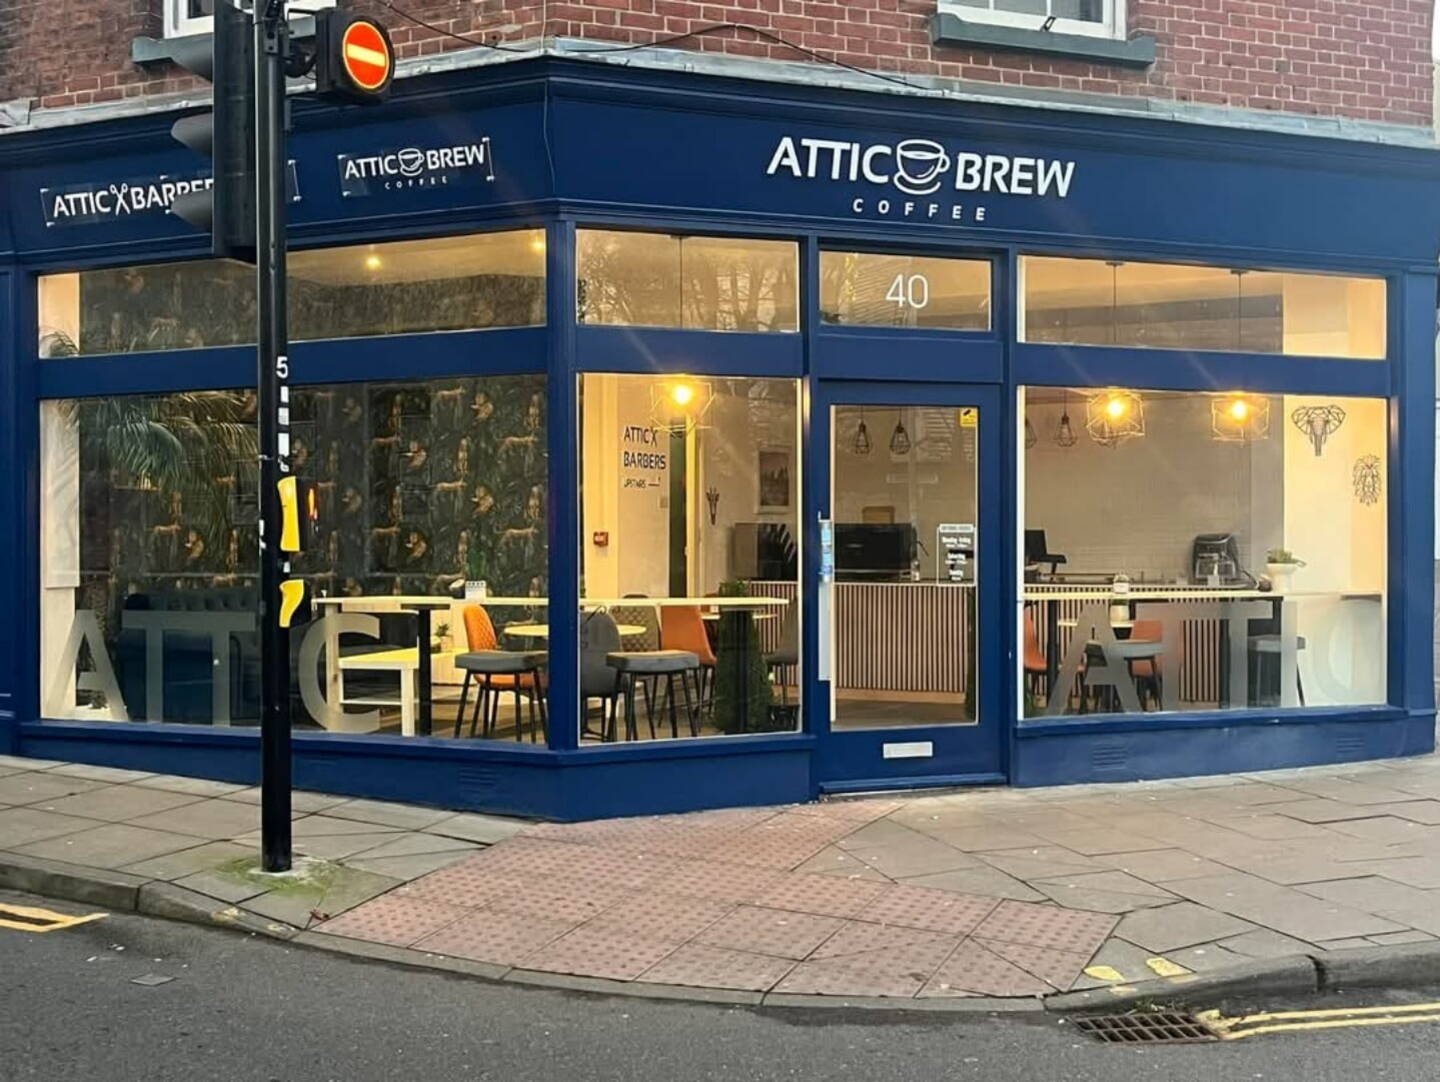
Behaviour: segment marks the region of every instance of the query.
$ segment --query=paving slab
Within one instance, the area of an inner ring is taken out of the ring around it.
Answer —
[[[190,794],[201,797],[217,797],[237,792],[245,788],[243,784],[221,782],[202,778],[196,778],[173,775],[155,774],[129,783],[142,788],[150,788],[173,792]]]
[[[1224,873],[1232,869],[1180,849],[1170,848],[1117,854],[1107,858],[1114,868],[1153,884],[1162,885],[1169,879],[1193,878]]]
[[[264,888],[230,876],[225,876],[212,871],[202,871],[176,878],[174,882],[177,886],[203,894],[231,904],[238,904],[265,892]]]
[[[862,879],[884,883],[891,881],[884,874],[863,862],[855,855],[833,846],[828,846],[793,870],[798,873],[831,875],[846,878]]]
[[[758,991],[767,991],[781,981],[794,965],[790,960],[759,954],[728,950],[696,944],[688,944],[678,948],[637,977],[638,982],[677,985],[690,987]]]
[[[1264,928],[1221,940],[1218,945],[1232,952],[1259,959],[1287,957],[1305,953],[1312,945],[1304,941]]]
[[[1364,936],[1404,930],[1404,926],[1360,910],[1317,899],[1307,894],[1241,873],[1183,880],[1170,884],[1176,893],[1214,909],[1314,944],[1329,939]]]
[[[68,776],[111,783],[130,783],[154,776],[152,772],[141,771],[80,763],[63,763],[52,768],[49,773],[59,776]]]
[[[93,829],[52,838],[19,847],[18,852],[79,865],[116,869],[144,860],[192,848],[196,845],[196,839],[191,836],[153,830],[122,824],[99,825]]]
[[[1039,848],[977,853],[984,862],[1016,878],[1023,880],[1048,879],[1091,871],[1103,871],[1110,870],[1103,861],[1058,847],[1048,846]]]
[[[466,858],[468,852],[459,850],[431,853],[418,853],[405,856],[373,857],[365,853],[345,859],[346,866],[405,881],[411,880],[450,866]]]
[[[986,866],[981,860],[939,841],[916,835],[918,841],[895,842],[878,848],[860,848],[847,850],[865,865],[892,879],[900,879],[908,876]]]
[[[463,813],[450,816],[424,828],[426,832],[483,844],[494,844],[514,836],[529,825],[528,821],[471,813]]]
[[[347,796],[318,793],[300,790],[292,793],[292,810],[308,813],[316,813],[353,799]],[[235,790],[223,795],[223,799],[259,805],[261,798],[261,789],[253,786]]]
[[[329,806],[323,810],[327,816],[410,830],[421,830],[435,825],[454,816],[452,811],[382,801],[354,799]]]
[[[908,877],[902,880],[907,885],[950,891],[963,894],[1037,902],[1044,901],[1047,896],[994,867],[982,866],[973,868]]]
[[[1347,820],[1368,818],[1375,815],[1375,810],[1371,807],[1322,798],[1312,798],[1289,803],[1270,806],[1266,810],[1275,814],[1287,816],[1309,823],[1322,823],[1339,822]]]
[[[0,849],[13,850],[30,843],[94,828],[97,824],[92,820],[50,812],[33,807],[0,808]]]
[[[1440,913],[1440,891],[1428,891],[1404,885],[1382,877],[1370,876],[1358,878],[1304,884],[1296,888],[1305,893],[1352,907],[1378,912],[1386,910],[1433,909]]]
[[[0,767],[7,768],[13,768],[20,771],[46,771],[56,766],[67,765],[62,761],[49,760],[5,755],[0,755]]]
[[[192,847],[157,857],[122,866],[122,870],[156,879],[175,880],[200,872],[207,871],[241,858],[256,855],[257,849],[230,842],[220,841],[196,844],[192,838]]]
[[[1255,924],[1192,902],[1178,903],[1131,913],[1122,918],[1115,930],[1115,935],[1152,952],[1166,952],[1223,939],[1255,930]]]
[[[259,808],[247,804],[220,799],[204,799],[187,793],[179,798],[192,801],[179,810],[137,817],[131,820],[132,824],[153,829],[165,829],[215,840],[236,838],[256,831],[260,825]]]
[[[176,810],[186,805],[195,803],[200,799],[195,796],[123,785],[112,785],[45,802],[46,809],[63,814],[81,816],[109,823],[121,822],[146,816],[155,816],[168,812],[172,813],[165,826],[155,828],[183,832],[179,828],[186,816]],[[47,778],[56,776],[52,771]]]
[[[931,841],[925,834],[893,819],[885,818],[866,823],[851,833],[839,838],[834,845],[845,850],[865,849],[896,844],[900,845],[925,843]]]
[[[248,911],[304,929],[313,924],[341,914],[399,885],[400,880],[348,867],[337,867],[321,885],[310,888],[297,884],[276,888],[246,900],[242,906]]]
[[[1330,831],[1351,837],[1389,843],[1420,843],[1440,848],[1440,828],[1397,816],[1384,815],[1377,817],[1337,822],[1329,825]]]
[[[12,774],[0,779],[0,802],[9,805],[33,805],[62,799],[71,795],[105,787],[106,783],[92,780],[63,776],[52,776],[47,772],[25,772]]]

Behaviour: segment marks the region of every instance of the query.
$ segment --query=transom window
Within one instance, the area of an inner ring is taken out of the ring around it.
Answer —
[[[1123,0],[941,0],[941,9],[950,11],[963,20],[988,22],[1030,29],[1044,29],[1059,33],[1076,33],[1094,36],[1123,38],[1125,33],[1125,6]]]

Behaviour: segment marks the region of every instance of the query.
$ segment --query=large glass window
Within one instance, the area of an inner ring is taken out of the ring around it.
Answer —
[[[670,327],[722,331],[766,332],[798,330],[798,247],[794,242],[734,238],[689,236],[585,229],[577,232],[577,317],[580,323],[634,326]]]
[[[1380,360],[1386,356],[1386,286],[1385,279],[1191,265],[1030,256],[1021,259],[1022,295],[1020,338],[1026,342],[1227,351]]]
[[[298,475],[314,483],[320,511],[315,539],[295,563],[319,600],[313,621],[292,632],[293,716],[300,727],[334,731],[450,735],[541,738],[534,679],[522,676],[517,707],[512,682],[477,715],[474,681],[465,687],[466,716],[458,718],[464,673],[455,667],[456,654],[493,647],[507,624],[543,619],[548,567],[545,377],[526,375],[297,387],[292,393],[292,462]],[[257,553],[253,392],[236,390],[52,401],[42,405],[42,707],[45,717],[249,726],[259,720],[259,659],[255,607]],[[491,597],[465,601],[465,582],[472,582]]]
[[[582,464],[582,740],[589,742],[785,731],[798,728],[800,693],[798,564],[800,478],[798,380],[780,379],[586,374],[581,381]]]
[[[822,321],[828,324],[949,329],[985,331],[990,328],[991,263],[987,261],[823,250],[820,255],[820,305]]]
[[[1031,387],[1021,392],[1028,446],[1024,451],[1023,699],[1029,716],[1287,708],[1384,703],[1386,696],[1387,404],[1384,399]]]
[[[545,239],[543,229],[291,252],[289,259],[289,333],[295,341],[437,331],[540,325],[545,321]],[[52,357],[227,346],[255,341],[254,269],[229,260],[195,261],[49,275],[39,279],[40,356]]]

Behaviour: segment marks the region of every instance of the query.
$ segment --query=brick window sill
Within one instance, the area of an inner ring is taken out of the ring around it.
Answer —
[[[1156,57],[1156,42],[1153,36],[1140,35],[1126,40],[1042,31],[964,20],[954,13],[942,12],[933,16],[930,23],[932,43],[939,46],[959,46],[1032,53],[1134,68],[1145,68],[1154,64]]]

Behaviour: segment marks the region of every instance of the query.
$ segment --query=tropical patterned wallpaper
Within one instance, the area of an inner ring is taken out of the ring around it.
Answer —
[[[389,383],[360,383],[298,388],[294,395],[292,460],[298,474],[316,483],[322,515],[316,542],[296,563],[318,591],[333,594],[445,593],[461,577],[485,578],[493,594],[544,595],[547,585],[547,450],[543,374]],[[112,644],[126,597],[142,592],[253,587],[256,559],[254,393],[223,391],[87,400],[67,404],[78,428],[82,586],[77,604],[97,612]]]

